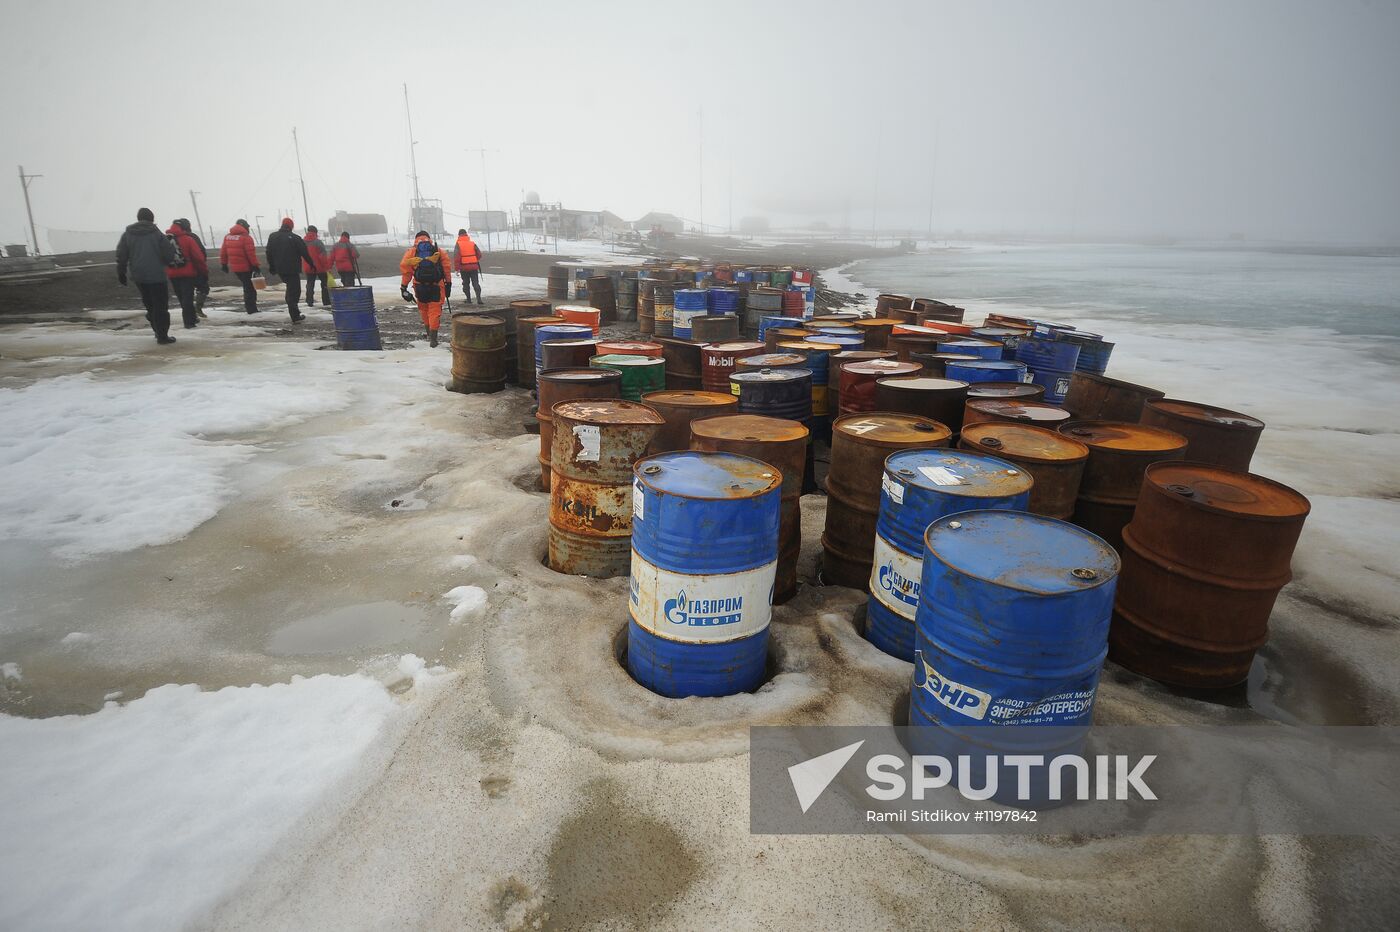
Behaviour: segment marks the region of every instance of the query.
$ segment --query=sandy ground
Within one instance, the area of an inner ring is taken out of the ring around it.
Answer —
[[[1396,849],[1387,841],[1277,837],[1020,838],[751,836],[747,824],[747,727],[762,724],[853,724],[891,721],[908,686],[909,666],[874,649],[857,633],[864,596],[812,581],[825,509],[821,496],[804,497],[803,591],[774,612],[772,678],[755,695],[667,701],[635,685],[617,660],[626,618],[626,581],[563,577],[544,567],[548,498],[533,488],[538,438],[521,432],[531,406],[525,391],[467,397],[443,391],[450,355],[415,341],[403,352],[327,353],[313,326],[299,331],[269,313],[249,319],[219,290],[211,321],[169,350],[156,348],[138,315],[120,311],[55,316],[0,331],[0,386],[37,392],[76,378],[109,395],[157,377],[178,391],[212,390],[208,406],[250,407],[264,419],[201,427],[195,443],[156,456],[171,496],[206,472],[216,479],[214,513],[182,533],[159,500],[128,484],[95,488],[117,517],[150,529],[150,543],[101,549],[102,522],[50,539],[10,534],[0,546],[0,658],[22,671],[0,687],[0,710],[29,717],[108,710],[164,683],[194,683],[206,690],[388,668],[409,652],[440,668],[436,690],[384,676],[405,709],[349,774],[286,823],[267,826],[268,850],[243,874],[221,878],[184,921],[208,928],[912,928],[1302,928],[1377,924],[1396,914]],[[1311,650],[1307,632],[1320,613],[1380,642],[1384,633],[1284,593],[1256,680],[1212,702],[1167,690],[1108,665],[1095,713],[1101,723],[1395,721],[1393,671],[1366,677]],[[486,605],[454,613],[447,592],[478,586]],[[232,443],[247,455],[235,460],[202,461]],[[62,487],[79,521],[87,491]],[[128,916],[84,917],[97,924],[136,928]],[[239,386],[257,386],[262,394],[244,401]]]

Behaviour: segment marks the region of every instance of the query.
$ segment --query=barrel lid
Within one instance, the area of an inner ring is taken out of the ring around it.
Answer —
[[[600,382],[618,379],[620,374],[611,370],[595,368],[556,368],[543,370],[538,373],[538,378],[547,381],[595,381]]]
[[[552,408],[554,417],[605,425],[660,425],[665,423],[661,416],[649,407],[641,403],[621,400],[577,400],[561,402]]]
[[[791,337],[797,340],[804,340],[809,332],[806,328],[796,327],[770,327],[767,332],[775,333],[782,337]]]
[[[732,407],[737,403],[733,394],[698,390],[694,391],[682,390],[663,390],[644,394],[641,399],[647,403],[663,404],[674,407]]]
[[[837,419],[832,425],[832,429],[859,442],[869,444],[889,444],[899,446],[925,442],[932,444],[944,441],[952,435],[948,427],[930,418],[907,414],[888,412],[871,412],[845,415]]]
[[[1052,430],[1027,424],[1003,422],[983,422],[964,426],[961,435],[964,441],[978,451],[995,456],[1008,456],[1021,460],[1044,463],[1063,463],[1086,459],[1089,451],[1086,445]]]
[[[992,327],[987,327],[973,328],[973,334],[977,336],[990,337],[1017,336],[1024,332],[1018,329],[1002,327]]]
[[[730,341],[718,343],[709,344],[704,347],[705,351],[721,353],[733,353],[764,349],[764,344],[752,341]]]
[[[745,383],[763,383],[792,382],[810,379],[812,374],[810,369],[797,367],[746,369],[742,371],[735,371],[730,374],[730,380]]]
[[[903,320],[892,318],[880,318],[871,318],[859,319],[851,322],[853,327],[862,328],[873,329],[878,327],[887,326],[891,327],[902,324]]]
[[[714,416],[691,422],[692,435],[713,439],[754,442],[790,442],[807,439],[808,431],[801,423],[792,420],[755,415],[737,414]]]
[[[1069,420],[1071,414],[1063,409],[1043,402],[1014,399],[988,398],[973,398],[970,391],[968,404],[970,408],[985,413],[1018,420],[1046,423],[1054,425]]]
[[[1013,398],[1032,396],[1039,397],[1043,391],[1042,387],[1034,384],[1011,381],[991,381],[974,383],[969,390],[969,398],[988,399]]]
[[[913,375],[911,376],[892,376],[879,379],[876,384],[892,389],[925,392],[956,392],[968,389],[969,383],[960,380]]]
[[[599,309],[588,306],[563,304],[565,305],[557,305],[554,309],[557,315],[562,316],[561,312],[565,311],[576,312],[583,312],[589,314],[599,314]]]
[[[1091,533],[1066,522],[1034,514],[1007,510],[972,510],[939,518],[928,527],[924,536],[926,555],[963,574],[1007,588],[1042,595],[1056,595],[1097,588],[1116,579],[1120,568],[1119,557],[1107,543]]]
[[[473,315],[463,314],[456,314],[451,317],[453,323],[460,323],[469,326],[503,326],[504,322],[501,318],[492,316]]]
[[[802,341],[783,341],[778,343],[777,347],[804,353],[810,351],[840,352],[844,348],[840,344],[825,342],[818,338],[814,339],[810,338]]]
[[[626,351],[639,350],[658,350],[662,349],[661,345],[653,342],[635,341],[607,340],[598,342],[600,346],[606,345],[610,348]],[[635,353],[638,355],[645,355],[645,353]],[[634,354],[629,352],[628,355]]]
[[[638,482],[659,493],[711,500],[753,498],[781,487],[781,471],[761,461],[741,455],[723,452],[677,451],[644,458],[635,464],[634,473]]]
[[[600,366],[614,367],[623,366],[631,367],[640,366],[664,366],[664,360],[660,357],[652,357],[635,355],[607,354],[595,356],[590,359],[590,364]]]
[[[1266,425],[1260,420],[1238,412],[1208,405],[1174,399],[1160,398],[1147,401],[1146,405],[1154,410],[1195,422],[1216,426],[1254,431],[1262,430]]]
[[[897,452],[890,455],[885,464],[886,475],[902,484],[955,496],[969,496],[978,498],[1012,496],[1028,492],[1034,483],[1031,474],[1016,464],[987,453],[948,449],[917,449]]]
[[[566,346],[595,346],[599,343],[596,339],[578,338],[566,338],[564,339],[550,339],[542,341],[542,345],[548,345],[556,347]]]
[[[564,318],[553,316],[532,316],[528,317],[517,317],[517,323],[525,323],[537,326],[553,324],[561,324],[565,323]]]
[[[1310,502],[1302,494],[1280,483],[1254,474],[1237,472],[1213,465],[1183,461],[1170,461],[1149,465],[1145,475],[1145,480],[1169,495],[1203,508],[1233,514],[1256,517],[1300,518],[1310,513]]]
[[[905,335],[912,336],[922,336],[943,337],[950,336],[948,331],[923,325],[900,323],[898,326],[898,332],[892,335],[897,336]]]
[[[1092,448],[1147,452],[1164,452],[1184,449],[1187,445],[1187,438],[1169,430],[1133,423],[1102,420],[1069,421],[1058,428],[1060,432]]]
[[[736,360],[736,366],[743,368],[774,368],[802,366],[806,361],[805,356],[791,353],[774,353],[770,354],[760,354]]]
[[[834,314],[815,316],[805,322],[814,325],[828,324],[829,325],[848,325],[860,319],[858,315],[853,313],[838,313]]]
[[[542,324],[538,326],[537,332],[544,331],[552,333],[565,334],[592,334],[592,329],[585,325],[569,323],[563,323],[561,324]]]
[[[958,362],[957,365],[976,369],[996,371],[1023,371],[1026,367],[1024,363],[1006,360],[979,359],[962,362]]]
[[[825,334],[833,336],[860,336],[861,332],[858,328],[843,324],[841,325],[820,325],[814,328],[807,329],[813,329],[819,334]]]
[[[922,367],[918,363],[904,362],[893,359],[875,359],[865,361],[848,363],[842,366],[843,371],[880,377],[897,375],[914,374],[921,371]]]
[[[884,350],[843,350],[832,358],[844,365],[871,360],[894,360],[896,355],[894,351]]]
[[[934,352],[932,353],[916,353],[911,357],[921,360],[941,360],[945,362],[967,362],[982,361],[981,357],[965,354],[942,352]]]

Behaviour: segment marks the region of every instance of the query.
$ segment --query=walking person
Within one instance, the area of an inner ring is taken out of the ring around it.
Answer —
[[[450,261],[425,230],[415,234],[415,244],[407,250],[401,261],[401,293],[405,301],[416,302],[427,333],[430,347],[436,347],[444,298],[449,298],[452,288]],[[412,295],[408,287],[411,280],[414,286]]]
[[[269,270],[282,278],[285,286],[285,297],[290,319],[294,324],[305,320],[298,307],[301,295],[302,263],[310,264],[312,260],[304,240],[294,232],[294,222],[289,218],[283,218],[280,228],[268,237],[265,250]]]
[[[199,254],[204,261],[203,272],[195,276],[195,312],[198,319],[208,319],[203,309],[209,295],[210,287],[208,273],[208,256],[207,249],[197,232],[193,231],[190,221],[186,218],[179,218],[174,221],[192,240],[197,247]]]
[[[157,342],[162,345],[176,343],[176,338],[169,336],[169,293],[167,270],[178,258],[175,245],[157,228],[152,210],[144,207],[138,210],[136,222],[127,226],[119,241],[116,251],[117,280],[122,287],[128,283],[128,271],[139,292]]]
[[[358,277],[358,263],[359,253],[357,248],[350,242],[350,233],[343,231],[340,235],[338,241],[331,251],[331,259],[335,270],[339,275],[342,286],[349,287],[355,285]]]
[[[257,302],[257,291],[252,282],[253,277],[261,274],[254,241],[247,220],[238,219],[224,238],[220,251],[220,266],[226,274],[232,271],[242,285],[245,310],[250,315],[260,312]]]
[[[459,229],[454,252],[455,266],[461,274],[463,297],[470,303],[474,286],[477,304],[482,305],[480,274],[481,251],[466,229]]]
[[[303,261],[302,269],[306,276],[307,293],[305,305],[310,307],[315,305],[316,282],[320,282],[322,286],[323,304],[330,306],[330,279],[331,261],[324,244],[319,237],[318,227],[310,224],[306,229],[304,240],[308,252],[311,257],[309,261]]]
[[[197,326],[196,299],[197,284],[201,277],[207,284],[208,270],[207,261],[203,248],[193,236],[176,219],[165,233],[173,243],[178,255],[177,263],[167,268],[166,272],[170,285],[181,306],[184,328],[193,329]]]

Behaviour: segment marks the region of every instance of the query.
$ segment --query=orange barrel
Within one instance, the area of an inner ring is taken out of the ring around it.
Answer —
[[[552,316],[518,316],[516,321],[517,335],[517,348],[518,382],[522,387],[534,388],[536,384],[536,373],[534,347],[536,326],[564,323],[563,318]]]
[[[863,347],[872,350],[881,350],[886,348],[894,326],[903,322],[894,318],[877,317],[857,320],[850,325],[862,332],[864,338]]]
[[[644,341],[610,341],[598,342],[598,355],[632,355],[652,357],[663,357],[663,347],[659,343]]]
[[[1152,399],[1164,397],[1164,392],[1132,383],[1076,370],[1073,375],[1062,406],[1078,419],[1103,420],[1137,423],[1141,419],[1145,402]]]
[[[554,422],[551,459],[551,503],[549,519],[548,566],[559,572],[598,578],[621,576],[628,574],[631,562],[632,498],[632,467],[643,455],[663,420],[654,410],[640,403],[618,400],[584,400],[559,402],[551,409]]]
[[[601,327],[601,313],[598,308],[573,305],[559,305],[555,310],[555,314],[563,318],[567,323],[590,327],[595,337],[599,334]]]
[[[1069,412],[1061,408],[1041,402],[1013,398],[1009,399],[995,398],[975,398],[969,395],[964,412],[963,426],[987,422],[1003,422],[1022,423],[1056,430],[1071,419]]]
[[[506,376],[505,359],[506,352],[505,321],[496,317],[460,314],[453,316],[451,323],[452,379],[448,389],[464,393],[494,393],[503,390]]]
[[[685,340],[658,336],[656,342],[662,346],[663,352],[665,379],[665,388],[676,390],[701,390],[701,348],[700,344]]]
[[[1122,530],[1132,518],[1145,471],[1152,463],[1181,459],[1187,446],[1186,437],[1164,429],[1123,422],[1092,420],[1088,421],[1069,421],[1059,427],[1059,432],[1087,446],[1089,451],[1072,522],[1101,537],[1122,553]]]
[[[568,400],[601,399],[616,399],[620,397],[620,373],[611,370],[588,368],[563,368],[551,370],[547,369],[538,374],[538,391],[540,403],[535,415],[539,425],[540,447],[538,459],[541,467],[540,489],[546,491],[550,489],[550,459],[552,451],[553,421],[551,410],[553,405]]]
[[[840,414],[840,369],[848,363],[869,361],[876,359],[894,359],[894,352],[890,350],[864,350],[846,350],[833,355],[830,362],[829,382],[830,408],[833,413]]]
[[[773,601],[778,604],[786,601],[797,592],[797,567],[801,546],[801,522],[800,497],[804,482],[806,451],[808,447],[808,430],[797,421],[763,416],[735,414],[694,420],[691,424],[691,449],[709,452],[729,452],[753,458],[775,467],[782,472],[781,507],[778,564]]]
[[[922,367],[915,363],[888,359],[878,359],[846,363],[839,368],[839,414],[853,414],[858,412],[875,410],[875,391],[877,380],[887,377],[918,375]]]
[[[729,392],[665,390],[647,393],[641,401],[655,409],[665,422],[655,436],[648,450],[648,455],[689,449],[692,420],[735,414],[738,409],[738,398]]]
[[[1311,505],[1303,495],[1270,479],[1218,466],[1192,462],[1163,462],[1148,467],[1133,521],[1123,530],[1123,569],[1119,579],[1110,634],[1110,658],[1129,669],[1176,686],[1220,689],[1246,680],[1255,653],[1268,639],[1268,621],[1279,591],[1291,578],[1291,557]]]
[[[738,340],[740,335],[740,322],[738,316],[733,314],[724,314],[720,315],[707,315],[691,318],[692,340],[701,343],[709,343]]]
[[[951,434],[946,427],[930,420],[906,414],[873,412],[840,416],[832,426],[831,458],[826,482],[827,504],[825,529],[821,539],[823,550],[822,573],[824,584],[838,584],[867,592],[872,565],[884,463],[889,454],[898,450],[947,447]]]
[[[701,379],[703,388],[709,392],[729,393],[729,376],[734,370],[739,359],[761,354],[764,349],[763,343],[746,341],[734,341],[706,345],[701,348]]]
[[[1067,521],[1073,513],[1089,451],[1084,444],[1051,430],[1024,424],[1005,422],[987,422],[964,425],[959,441],[959,448],[988,454],[1020,465],[1034,480],[1027,511]]]
[[[770,353],[777,352],[777,347],[780,342],[804,341],[811,332],[803,328],[784,328],[769,328],[764,334],[765,350]]]
[[[929,318],[920,320],[921,325],[931,325],[951,337],[964,336],[971,336],[974,328],[970,326],[938,319]]]
[[[894,316],[887,313],[893,310],[901,310],[908,311],[912,309],[913,299],[907,296],[894,294],[880,294],[877,298],[877,302],[875,312],[877,317]]]
[[[1177,432],[1188,439],[1188,448],[1184,457],[1194,462],[1208,463],[1242,472],[1248,472],[1253,454],[1265,425],[1261,420],[1230,410],[1187,401],[1160,398],[1146,400],[1141,419],[1142,424],[1164,428]]]
[[[542,367],[546,370],[552,369],[588,366],[591,358],[597,354],[598,341],[594,339],[559,339],[542,341],[540,345]]]
[[[945,426],[955,435],[961,430],[969,383],[958,380],[916,375],[881,377],[876,382],[874,397],[874,410],[912,414],[935,421]]]

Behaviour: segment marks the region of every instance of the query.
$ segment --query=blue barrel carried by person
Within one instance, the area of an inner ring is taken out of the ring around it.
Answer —
[[[866,638],[888,654],[912,663],[915,650],[914,625],[920,593],[925,529],[939,517],[973,509],[1026,509],[1034,478],[1014,463],[980,453],[947,449],[896,451],[886,459],[882,479],[867,614]]]
[[[738,311],[740,294],[739,289],[725,286],[711,287],[706,291],[708,303],[708,313],[712,316],[731,314],[737,315]]]
[[[944,367],[945,377],[970,383],[989,382],[1020,382],[1026,380],[1027,368],[1023,363],[1005,360],[977,359],[978,360],[958,361],[948,360]]]
[[[982,768],[973,785],[997,778],[999,791],[991,797],[1006,803],[1017,782],[1004,762],[986,770],[986,754],[1040,754],[1047,760],[1080,749],[1092,721],[1092,711],[1104,659],[1120,562],[1115,550],[1097,536],[1058,519],[1017,511],[975,509],[939,518],[927,527],[915,631],[915,656],[910,711],[910,743],[920,753],[973,755]],[[1044,800],[1048,768],[1032,768],[1029,781],[1036,800]]]
[[[705,316],[708,311],[707,292],[703,289],[675,289],[674,294],[673,334],[676,339],[688,340],[692,338],[691,320],[697,316]]]
[[[1080,353],[1080,345],[1061,339],[1039,339],[1023,340],[1017,351],[1017,360],[1027,365],[1031,374],[1031,381],[1045,388],[1044,402],[1057,405],[1063,402]]]
[[[332,314],[339,348],[343,350],[379,350],[383,348],[377,322],[372,288],[368,285],[330,288]]]
[[[593,337],[592,328],[584,325],[570,324],[543,324],[535,327],[535,343],[534,347],[536,370],[541,371],[545,368],[542,359],[542,344],[549,340],[581,340]]]
[[[777,566],[782,475],[774,466],[737,454],[681,451],[661,454],[638,461],[634,469],[631,572],[627,664],[634,679],[657,694],[672,697],[729,695],[757,688],[763,681],[768,649],[772,599]]]

